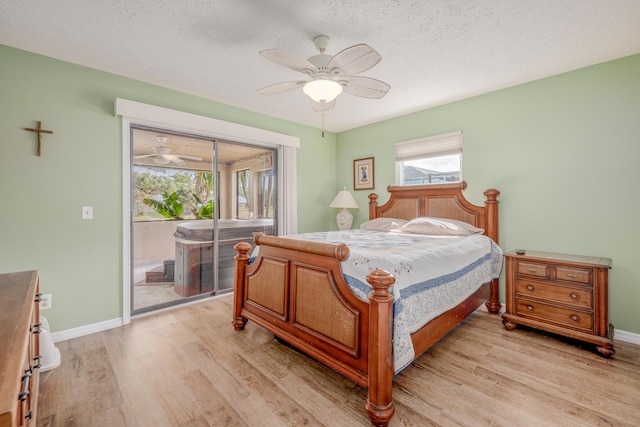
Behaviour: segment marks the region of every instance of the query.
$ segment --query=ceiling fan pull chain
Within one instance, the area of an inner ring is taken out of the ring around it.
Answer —
[[[322,138],[324,138],[324,111],[322,111]]]

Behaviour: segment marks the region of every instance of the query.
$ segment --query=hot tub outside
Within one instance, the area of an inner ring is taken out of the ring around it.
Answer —
[[[234,220],[226,219],[218,220],[218,239],[219,243],[217,260],[215,260],[213,244],[214,240],[214,220],[202,220],[179,224],[175,233],[175,249],[174,288],[177,293],[183,296],[190,296],[213,291],[213,264],[217,261],[219,277],[219,290],[229,289],[233,288],[234,246],[241,241],[252,243],[254,233],[261,232],[267,234],[274,234],[275,229],[273,218],[250,220]]]

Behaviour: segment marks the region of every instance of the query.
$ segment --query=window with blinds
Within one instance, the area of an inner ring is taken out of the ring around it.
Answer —
[[[462,148],[462,130],[450,133],[432,136],[409,141],[395,143],[396,177],[396,185],[416,185],[461,182]]]

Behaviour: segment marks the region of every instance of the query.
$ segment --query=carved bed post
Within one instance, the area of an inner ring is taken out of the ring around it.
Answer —
[[[250,258],[248,254],[252,246],[245,242],[241,242],[233,246],[237,253],[235,257],[235,267],[234,290],[234,316],[232,322],[236,331],[243,330],[248,320],[241,315],[244,295],[243,293],[245,277],[245,270]]]
[[[367,276],[367,282],[373,286],[373,291],[369,295],[369,322],[368,363],[369,367],[368,378],[368,393],[366,408],[373,425],[385,427],[395,412],[392,397],[392,381],[394,373],[392,336],[393,328],[393,297],[389,292],[389,287],[395,282],[395,278],[389,273],[383,270],[376,270]]]
[[[496,197],[501,193],[495,189],[489,189],[484,192],[486,199],[485,204],[487,212],[487,236],[489,237],[497,244],[499,243],[498,216],[498,206],[499,202]],[[491,281],[490,298],[485,304],[489,312],[494,314],[499,312],[501,308],[499,297],[499,279],[495,279]]]
[[[378,195],[374,193],[372,193],[368,195],[370,201],[369,202],[369,219],[373,219],[377,217],[377,203]]]
[[[498,216],[498,206],[499,202],[496,197],[500,194],[500,191],[493,189],[489,189],[484,192],[485,197],[486,195],[485,205],[487,212],[487,236],[491,238],[494,242],[499,243]]]

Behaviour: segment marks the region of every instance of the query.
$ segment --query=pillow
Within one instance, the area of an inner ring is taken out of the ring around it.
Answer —
[[[402,219],[394,218],[387,218],[381,217],[365,222],[360,225],[360,229],[379,231],[385,232],[398,230],[408,222]]]
[[[432,235],[438,235],[461,236],[484,233],[483,229],[477,228],[465,222],[450,219],[430,217],[420,217],[410,221],[403,226],[400,231],[406,233]]]

